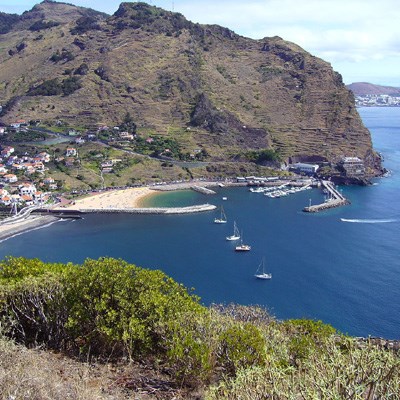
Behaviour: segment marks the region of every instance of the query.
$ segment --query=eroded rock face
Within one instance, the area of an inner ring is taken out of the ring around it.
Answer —
[[[239,36],[228,29],[213,25],[201,25],[190,22],[181,15],[142,3],[123,3],[114,15],[108,17],[60,3],[40,3],[40,15],[58,21],[59,25],[41,31],[42,39],[38,41],[35,33],[29,31],[28,25],[14,24],[10,32],[0,36],[0,44],[5,43],[14,54],[0,53],[0,96],[8,107],[2,121],[7,124],[17,119],[60,119],[72,124],[90,125],[100,121],[108,125],[119,124],[128,111],[139,126],[155,130],[160,134],[167,134],[170,128],[185,131],[190,128],[191,142],[219,159],[239,159],[242,151],[273,148],[285,160],[318,158],[334,165],[344,156],[356,156],[363,159],[369,176],[379,174],[381,170],[381,160],[373,150],[369,132],[363,125],[355,107],[353,94],[344,86],[340,74],[332,70],[330,64],[313,56],[294,44],[277,37],[254,40]],[[67,68],[77,72],[84,63],[87,67],[81,77],[81,88],[69,96],[53,96],[54,115],[49,116],[46,107],[48,99],[36,98],[37,104],[34,109],[25,105],[27,88],[39,85],[47,80],[59,78],[65,72],[65,64],[48,62],[53,53],[63,49],[71,53]],[[36,9],[23,15],[31,27],[39,15]],[[61,11],[69,13],[65,23],[60,17]],[[17,54],[17,47],[23,40],[25,48]]]

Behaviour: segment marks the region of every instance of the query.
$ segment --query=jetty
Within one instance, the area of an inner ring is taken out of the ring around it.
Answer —
[[[200,193],[208,195],[215,194],[216,194],[216,192],[210,189],[203,186],[194,185],[190,187],[191,189]]]
[[[302,209],[306,212],[314,213],[350,204],[350,201],[347,199],[337,190],[332,182],[324,180],[321,181],[322,186],[326,189],[329,194],[329,198],[323,203],[316,205],[311,205]]]

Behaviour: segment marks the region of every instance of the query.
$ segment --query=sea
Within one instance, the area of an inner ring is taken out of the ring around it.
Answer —
[[[302,207],[324,201],[324,194],[318,189],[307,190],[280,198],[269,198],[246,188],[218,188],[215,195],[205,195],[190,191],[171,192],[154,196],[149,201],[151,206],[181,206],[209,203],[224,207],[228,220],[227,224],[213,224],[214,218],[219,216],[219,210],[189,215],[85,215],[84,219],[63,221],[10,238],[0,243],[0,259],[11,255],[42,259],[47,262],[66,262],[81,263],[88,258],[111,257],[123,259],[142,267],[161,270],[194,292],[206,306],[212,303],[255,305],[267,308],[277,319],[308,318],[329,323],[343,333],[356,336],[369,336],[400,340],[400,108],[360,108],[359,112],[365,125],[371,130],[374,148],[384,156],[384,166],[392,172],[387,177],[374,179],[372,186],[344,186],[339,188],[352,204],[316,214],[302,213]],[[253,247],[250,252],[238,253],[234,251],[235,243],[225,240],[232,233],[235,220],[243,236],[243,241]],[[259,280],[253,276],[263,257],[266,261],[266,272],[272,273],[272,280]]]

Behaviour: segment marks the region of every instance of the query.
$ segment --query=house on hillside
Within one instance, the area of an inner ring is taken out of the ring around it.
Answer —
[[[24,183],[20,185],[19,186],[19,192],[21,196],[26,195],[32,196],[36,194],[37,190],[34,184],[30,183]]]
[[[134,139],[134,135],[129,133],[130,132],[123,131],[125,132],[121,132],[119,136],[120,136],[120,139],[125,140],[132,140]]]
[[[74,167],[75,165],[75,161],[76,161],[75,159],[71,157],[68,157],[64,159],[65,166],[70,167]]]
[[[56,190],[57,188],[57,184],[55,182],[54,178],[50,177],[46,177],[43,181],[44,184],[48,186],[50,190]]]
[[[35,157],[34,156],[35,162],[37,158],[37,160],[42,162],[44,163],[48,163],[51,159],[51,155],[46,152],[39,152]]]
[[[6,174],[5,176],[4,174],[3,180],[4,178],[4,182],[9,183],[14,183],[18,181],[18,177],[14,174]]]
[[[15,150],[14,147],[9,146],[5,146],[1,151],[1,157],[10,157],[12,153],[14,153]]]
[[[3,195],[5,196],[0,196],[0,204],[7,206],[11,204],[11,197],[8,195]]]
[[[29,195],[21,195],[21,198],[24,203],[29,206],[29,205],[33,205],[34,203],[33,197]]]
[[[66,149],[66,154],[65,152],[66,157],[75,157],[77,155],[77,151],[76,148],[73,148],[71,147]]]

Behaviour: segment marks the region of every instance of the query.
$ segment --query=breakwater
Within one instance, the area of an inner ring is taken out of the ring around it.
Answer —
[[[210,189],[203,186],[199,186],[195,185],[196,186],[191,186],[191,189],[200,193],[209,195],[212,194],[216,194],[216,192]]]
[[[309,205],[308,207],[304,207],[303,210],[305,212],[309,212],[314,213],[322,211],[333,208],[339,207],[350,204],[350,201],[343,196],[338,190],[336,190],[332,182],[323,180],[321,183],[322,185],[329,194],[329,198],[323,203],[315,205]]]
[[[142,214],[184,214],[202,212],[211,211],[217,208],[215,205],[207,204],[198,205],[183,207],[165,207],[143,208],[121,208],[113,207],[105,208],[101,208],[79,209],[80,213],[119,213]]]

